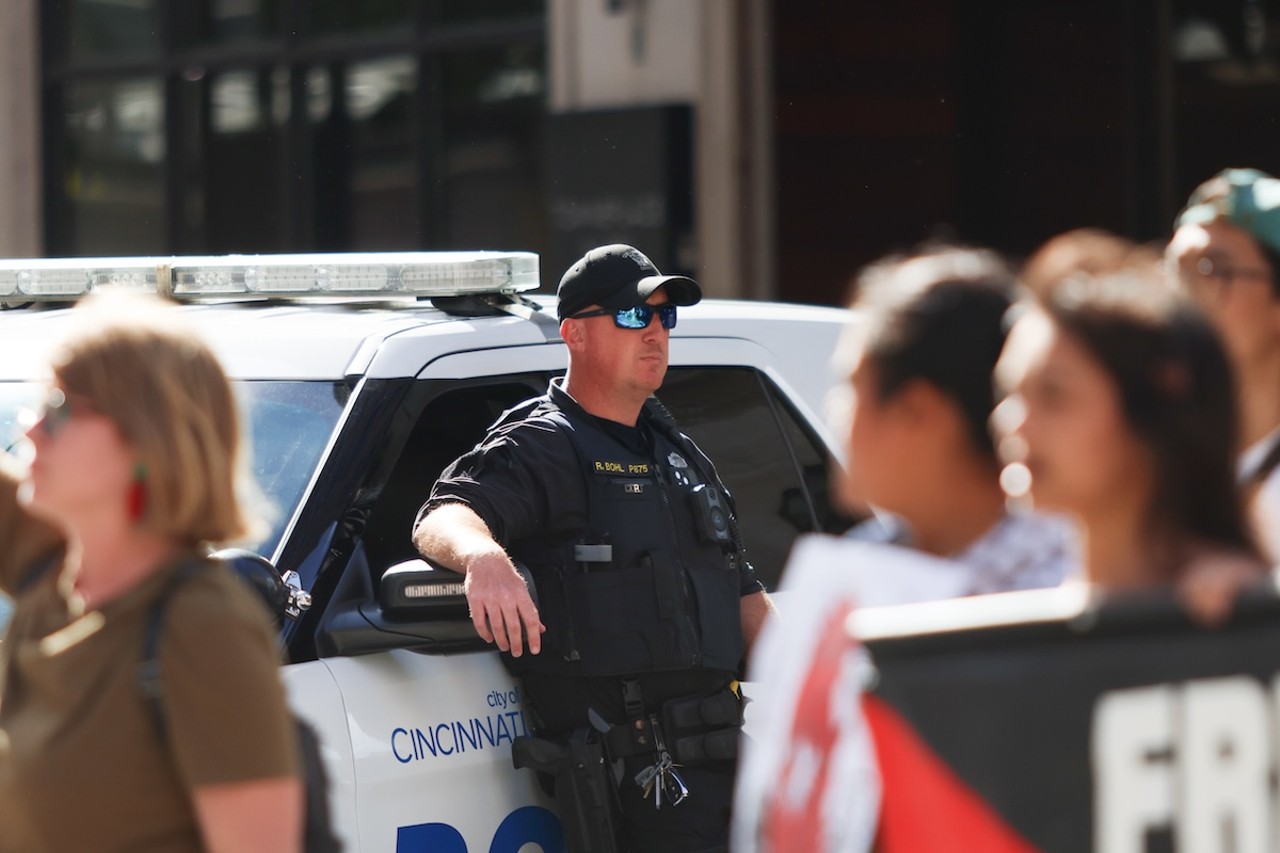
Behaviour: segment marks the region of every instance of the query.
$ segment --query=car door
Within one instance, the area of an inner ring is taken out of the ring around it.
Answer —
[[[360,515],[360,532],[317,630],[316,660],[287,668],[293,670],[322,667],[342,708],[350,750],[333,758],[351,768],[342,792],[333,798],[350,809],[350,835],[364,850],[516,851],[526,843],[538,843],[547,851],[558,849],[559,828],[532,773],[511,768],[510,746],[514,737],[530,733],[520,692],[495,653],[483,645],[467,622],[462,626],[472,641],[443,654],[428,648],[395,648],[396,638],[374,640],[378,651],[352,647],[369,628],[360,615],[374,602],[378,580],[388,567],[416,555],[409,537],[413,520],[441,468],[473,445],[500,411],[544,388],[547,373],[524,371],[448,381],[419,380],[402,397],[392,421],[413,418],[387,476],[359,490],[377,495],[368,511]],[[441,629],[456,637],[458,625],[443,625]],[[319,675],[308,673],[312,692]]]

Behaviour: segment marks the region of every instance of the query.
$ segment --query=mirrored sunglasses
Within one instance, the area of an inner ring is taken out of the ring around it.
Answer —
[[[670,303],[666,303],[659,305],[643,304],[623,309],[596,309],[571,315],[570,320],[598,316],[612,316],[615,324],[618,328],[636,330],[647,329],[655,313],[659,316],[662,327],[668,330],[675,328],[677,321],[677,305]]]

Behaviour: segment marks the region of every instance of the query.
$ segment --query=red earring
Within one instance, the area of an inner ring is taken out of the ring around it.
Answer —
[[[127,512],[130,519],[136,523],[141,521],[147,509],[146,467],[140,462],[135,465],[134,472],[134,477],[127,494]]]

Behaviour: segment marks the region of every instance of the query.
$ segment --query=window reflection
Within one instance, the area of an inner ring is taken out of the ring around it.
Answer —
[[[361,0],[68,0],[40,5],[51,47],[45,69],[46,94],[66,132],[49,132],[48,160],[60,177],[49,189],[48,251],[116,254],[399,249],[504,246],[537,250],[546,244],[542,145],[545,80],[545,0]]]
[[[310,120],[317,123],[325,120],[329,117],[332,106],[332,86],[330,70],[326,68],[313,68],[308,72],[306,80],[306,104],[307,114]]]
[[[1274,77],[1274,69],[1257,67],[1274,59],[1277,49],[1275,11],[1262,3],[1226,3],[1210,4],[1188,0],[1174,0],[1172,11],[1172,56],[1178,63],[1231,63],[1237,66],[1236,72],[1260,71]]]
[[[165,154],[162,88],[159,79],[138,79],[104,83],[85,81],[66,86],[66,119],[67,150],[63,188],[71,216],[69,236],[73,252],[88,255],[122,254],[127,252],[158,253],[164,248],[162,164]]]
[[[441,0],[439,16],[440,20],[446,22],[457,22],[490,19],[510,18],[523,15],[536,16],[543,14],[546,5],[544,0]]]
[[[208,123],[191,159],[200,169],[207,246],[213,252],[249,252],[278,250],[287,238],[283,221],[281,194],[277,191],[278,177],[286,164],[282,152],[283,133],[290,114],[289,86],[290,72],[284,67],[233,70],[208,77],[200,97],[208,98]]]
[[[843,530],[846,523],[830,505],[826,481],[828,454],[820,440],[796,420],[797,414],[787,405],[777,405],[782,396],[764,376],[745,368],[675,368],[669,370],[659,396],[680,424],[716,464],[719,474],[735,501],[740,531],[759,579],[770,589],[776,588],[792,542],[798,534],[814,530],[815,514],[820,526],[828,530]]]
[[[440,244],[451,246],[481,245],[544,246],[545,220],[542,186],[542,124],[545,83],[543,54],[540,47],[515,46],[495,49],[449,53],[441,63],[441,79],[443,84],[445,157],[439,180],[446,194],[447,215]]]
[[[70,48],[73,55],[99,55],[120,56],[158,54],[160,45],[159,20],[156,0],[73,0],[69,8],[70,30]]]
[[[308,4],[310,8],[310,30],[319,33],[334,33],[358,31],[372,31],[393,28],[408,28],[412,22],[410,0],[362,0],[358,3],[347,0],[315,0]]]
[[[1274,134],[1267,130],[1274,125],[1276,106],[1280,101],[1280,20],[1275,2],[1211,3],[1200,0],[1173,0],[1170,11],[1168,52],[1172,61],[1168,95],[1170,110],[1169,145],[1173,192],[1169,214],[1198,184],[1228,165],[1244,164],[1276,172],[1278,163]]]
[[[195,36],[196,41],[228,42],[249,40],[266,37],[277,33],[279,24],[279,3],[275,0],[185,0],[192,5],[198,31]]]
[[[410,120],[413,95],[417,87],[417,61],[408,55],[352,64],[348,69],[345,88],[346,115],[351,127],[350,204],[349,248],[369,250],[386,249],[410,249],[420,246],[420,218],[415,201],[418,170]]]
[[[244,71],[227,73],[215,78],[212,90],[210,117],[211,128],[214,133],[241,133],[259,129],[264,123],[264,114],[270,107],[262,102],[264,95],[259,85],[259,75],[253,72]]]

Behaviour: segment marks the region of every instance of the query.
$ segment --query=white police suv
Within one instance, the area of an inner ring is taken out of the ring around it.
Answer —
[[[45,354],[68,320],[68,308],[83,292],[106,285],[155,290],[183,303],[234,379],[252,437],[256,477],[274,506],[269,535],[252,546],[301,592],[293,603],[308,606],[281,629],[290,662],[283,672],[294,707],[320,731],[335,828],[350,849],[490,853],[559,849],[560,830],[530,772],[512,769],[509,745],[529,728],[519,689],[471,626],[457,575],[417,566],[382,578],[387,569],[417,556],[409,538],[412,522],[441,468],[474,444],[504,408],[543,391],[567,361],[551,299],[528,295],[539,283],[537,256],[526,253],[473,252],[0,261],[0,441],[10,447],[19,439],[18,412],[40,399]],[[660,397],[713,459],[736,499],[749,552],[766,584],[773,585],[796,534],[843,526],[827,497],[827,464],[832,451],[815,413],[829,383],[827,363],[845,315],[836,309],[709,300],[682,312],[670,348],[671,368]]]

